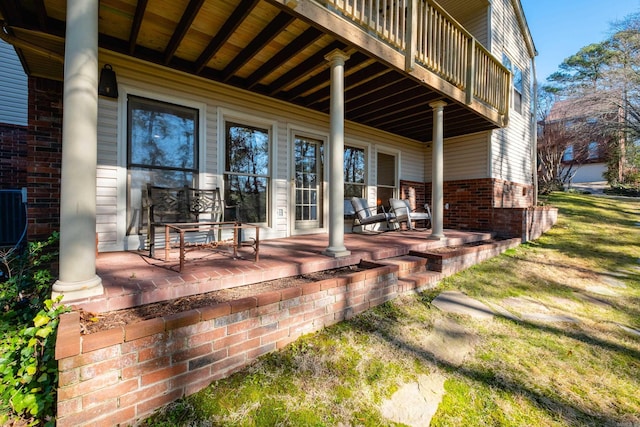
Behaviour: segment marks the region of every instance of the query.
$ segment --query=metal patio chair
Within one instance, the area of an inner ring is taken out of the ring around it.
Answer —
[[[365,231],[365,226],[380,223],[385,223],[387,227],[387,231],[391,229],[390,223],[396,222],[392,213],[385,211],[383,206],[379,206],[373,207],[369,206],[367,200],[363,198],[352,197],[351,200],[355,216],[352,226],[352,232],[354,232],[355,227],[360,226],[362,231]],[[378,213],[378,209],[382,208],[382,212]]]
[[[425,203],[425,211],[420,211],[412,210],[409,203],[409,200],[405,199],[400,199],[390,198],[389,203],[391,208],[391,212],[394,216],[398,224],[406,222],[408,230],[416,230],[417,228],[413,226],[413,222],[418,221],[426,221],[424,230],[431,226],[431,213],[429,205]]]

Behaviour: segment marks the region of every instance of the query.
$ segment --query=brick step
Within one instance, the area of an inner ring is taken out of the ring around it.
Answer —
[[[424,272],[414,273],[407,277],[398,279],[398,293],[401,293],[411,291],[420,292],[429,289],[434,289],[438,283],[444,276],[442,273],[433,271],[422,271]]]
[[[398,266],[398,278],[403,278],[408,277],[414,274],[426,271],[426,266],[429,260],[427,258],[420,256],[405,255],[393,258],[391,258],[375,261],[379,264],[386,265]]]
[[[431,252],[427,251],[422,252],[414,251],[410,251],[410,256],[426,258],[427,262],[425,269],[444,273],[446,275],[450,275],[498,255],[510,248],[517,247],[521,242],[521,238],[512,238],[499,241],[495,241],[489,240],[476,242],[475,244],[451,248],[451,250],[442,250],[445,248],[440,248]]]

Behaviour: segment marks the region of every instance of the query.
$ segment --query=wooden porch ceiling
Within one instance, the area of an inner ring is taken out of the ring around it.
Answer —
[[[335,49],[342,49],[350,55],[345,65],[345,115],[348,120],[422,142],[430,142],[432,135],[432,115],[428,103],[443,98],[448,104],[444,116],[444,134],[448,137],[495,128],[494,123],[463,105],[455,102],[396,68],[389,66],[383,59],[368,56],[355,42],[338,38],[330,30],[305,20],[290,9],[271,0],[101,0],[99,12],[99,47],[161,65],[329,114],[330,69],[324,55]],[[66,12],[66,0],[0,0],[0,17],[8,35],[14,42],[27,74],[62,80],[62,64],[46,53],[63,54]],[[35,51],[30,44],[42,48]]]

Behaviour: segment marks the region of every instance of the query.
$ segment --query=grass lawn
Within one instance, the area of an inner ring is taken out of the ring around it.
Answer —
[[[559,193],[550,196],[547,203],[560,208],[558,224],[544,236],[444,280],[436,290],[397,299],[348,321],[304,337],[282,351],[264,357],[246,369],[172,405],[145,422],[150,426],[198,425],[229,426],[399,426],[382,415],[381,405],[403,386],[426,376],[444,376],[444,394],[430,425],[435,426],[640,426],[640,337],[633,332],[640,329],[640,200]],[[442,290],[457,290],[503,311],[492,320],[479,320],[442,313],[430,303]],[[462,340],[468,344],[464,359],[454,357],[432,337],[439,325],[453,321],[463,330]],[[552,322],[539,320],[541,314],[566,316],[567,322]]]

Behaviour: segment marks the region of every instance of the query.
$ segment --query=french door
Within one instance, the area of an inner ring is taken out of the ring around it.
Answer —
[[[322,189],[323,181],[323,156],[322,141],[296,136],[294,144],[294,185],[295,221],[294,228],[299,231],[317,229],[323,227],[323,193]]]

